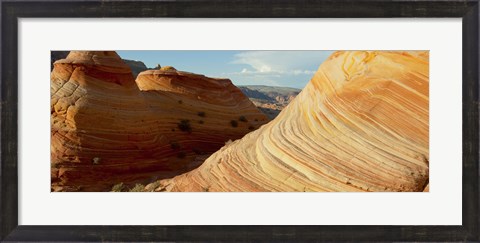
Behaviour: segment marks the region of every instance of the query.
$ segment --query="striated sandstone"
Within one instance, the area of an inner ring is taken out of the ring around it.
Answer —
[[[146,66],[143,62],[134,60],[122,59],[130,68],[134,77],[137,77],[138,74],[143,71],[148,70]],[[67,57],[70,52],[71,51],[51,51],[51,72],[53,69],[54,65],[53,65],[57,60],[64,59]]]
[[[223,147],[206,160],[201,166],[190,172],[157,183],[156,191],[355,191],[423,191],[428,184],[429,170],[429,53],[420,51],[404,52],[362,51],[335,52],[328,60],[324,62],[303,91],[270,123],[234,142]]]
[[[66,58],[55,62],[51,77],[51,141],[52,191],[101,191],[108,190],[116,183],[148,182],[153,179],[171,177],[187,171],[198,165],[194,160],[196,156],[212,153],[224,145],[226,141],[240,138],[250,131],[252,127],[257,128],[268,121],[267,117],[260,112],[228,79],[215,79],[195,74],[177,71],[171,67],[165,70],[151,70],[140,73],[136,81],[130,69],[114,51],[72,51]],[[247,117],[248,122],[239,122],[238,127],[231,127],[230,120],[238,119],[240,115]]]

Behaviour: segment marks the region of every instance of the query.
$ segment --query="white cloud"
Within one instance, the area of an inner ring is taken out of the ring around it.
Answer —
[[[292,75],[309,74],[315,73],[318,66],[332,53],[327,51],[250,51],[246,51],[234,55],[233,64],[243,64],[248,65],[254,70],[243,69],[240,73],[246,74],[271,73]]]
[[[267,70],[249,70],[245,68],[244,68],[239,72],[225,73],[221,73],[223,74],[247,75],[265,76],[276,77],[280,77],[283,75],[311,75],[315,73],[315,71],[311,70],[298,70],[300,69],[294,70],[285,71]]]
[[[316,71],[321,63],[328,58],[333,51],[244,51],[234,55],[233,60],[230,64],[235,64],[239,65],[238,72],[223,73],[223,75],[231,77],[234,82],[239,85],[252,84],[260,84],[274,86],[280,86],[302,88],[309,81],[311,77]]]
[[[275,80],[267,79],[263,79],[263,78],[258,80],[255,78],[253,78],[253,79],[237,81],[235,84],[236,85],[260,85],[273,86],[277,86],[284,87],[285,85],[286,84]]]

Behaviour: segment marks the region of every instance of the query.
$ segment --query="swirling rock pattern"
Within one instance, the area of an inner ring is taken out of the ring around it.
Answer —
[[[108,190],[115,184],[170,177],[190,170],[199,164],[192,164],[196,156],[212,153],[224,145],[227,140],[240,138],[252,130],[267,122],[268,118],[264,115],[227,79],[213,79],[200,75],[172,70],[151,70],[142,72],[135,81],[130,69],[114,51],[71,51],[67,58],[55,62],[51,77],[51,143],[52,191],[101,191]],[[239,116],[246,117],[247,122],[238,122],[237,128],[231,125],[230,120],[238,120]]]
[[[429,163],[429,53],[419,51],[405,52],[347,51],[335,53],[324,62],[306,87],[274,120],[242,138],[220,149],[195,170],[157,183],[156,191],[284,191],[428,191]]]

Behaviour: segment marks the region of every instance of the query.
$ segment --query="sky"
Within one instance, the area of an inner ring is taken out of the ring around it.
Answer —
[[[334,51],[206,51],[189,50],[185,51],[116,51],[124,59],[142,61],[147,67],[152,68],[159,64],[162,66],[172,66],[178,70],[201,74],[209,77],[224,78],[229,78],[236,85],[262,85],[286,87],[290,87],[302,89],[309,81],[320,65]]]

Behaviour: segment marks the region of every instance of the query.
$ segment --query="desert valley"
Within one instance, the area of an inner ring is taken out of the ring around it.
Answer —
[[[303,89],[257,85],[235,85],[230,78],[215,78],[169,66],[149,68],[140,61],[123,59],[114,51],[52,51],[51,75],[51,190],[55,192],[70,191],[175,192],[382,192],[429,191],[429,51],[336,51],[322,63]]]

